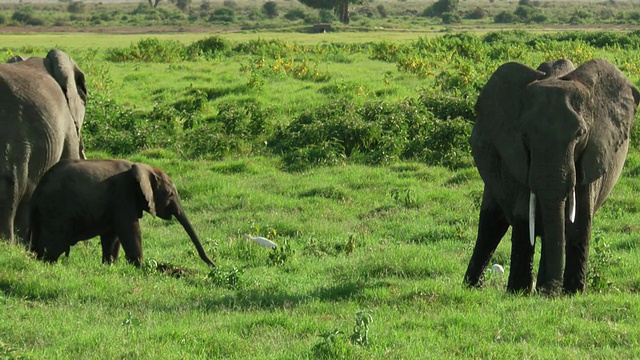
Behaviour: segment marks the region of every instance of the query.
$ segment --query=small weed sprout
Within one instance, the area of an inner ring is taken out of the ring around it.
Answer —
[[[242,270],[237,268],[234,265],[230,270],[226,271],[218,267],[210,271],[206,278],[207,279],[211,280],[214,285],[224,287],[230,289],[237,289],[241,285],[242,281],[241,276],[243,272]]]
[[[349,338],[352,344],[355,344],[363,346],[367,346],[369,339],[369,325],[373,322],[372,311],[368,309],[366,310],[360,310],[356,312],[355,319],[355,323],[353,331]]]
[[[272,248],[269,253],[269,256],[267,261],[269,265],[284,265],[292,254],[291,248],[287,240],[282,241],[276,248]]]
[[[324,340],[316,345],[312,349],[316,359],[342,359],[351,358],[353,354],[353,350],[343,335],[345,333],[335,328],[334,330],[318,335]]]
[[[356,235],[354,234],[349,234],[349,237],[345,245],[344,246],[344,250],[345,254],[349,255],[353,253],[355,250],[355,241]]]
[[[152,259],[148,259],[143,262],[141,267],[144,273],[153,273],[157,271],[158,267],[158,263],[156,260]]]
[[[126,317],[125,318],[122,322],[122,326],[126,326],[129,330],[133,331],[134,327],[138,327],[142,325],[141,321],[137,318],[138,317],[133,316],[131,312],[128,312]]]
[[[606,242],[601,234],[596,234],[593,238],[590,258],[588,264],[587,277],[587,281],[590,287],[597,292],[601,292],[611,287],[612,287],[612,282],[608,281],[607,274],[609,268],[619,262],[620,258],[613,255],[610,248],[610,245]]]
[[[326,359],[347,358],[351,358],[354,353],[354,349],[351,345],[367,346],[369,342],[369,326],[373,321],[372,310],[358,310],[355,315],[355,323],[352,334],[347,338],[341,330],[337,329],[317,335],[324,340],[313,347],[316,358]]]
[[[395,203],[399,205],[403,206],[407,208],[415,208],[417,205],[417,201],[415,191],[412,189],[401,189],[395,188],[391,190],[390,194]]]

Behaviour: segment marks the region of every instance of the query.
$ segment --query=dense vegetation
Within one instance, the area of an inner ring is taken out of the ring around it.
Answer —
[[[100,247],[96,241],[74,245],[70,256],[53,265],[34,261],[19,245],[0,243],[0,358],[252,359],[489,358],[634,358],[640,346],[637,330],[640,325],[637,224],[640,209],[637,177],[640,172],[639,134],[633,133],[633,146],[621,179],[595,221],[586,294],[554,299],[505,295],[506,277],[489,272],[485,289],[476,292],[461,287],[462,278],[475,238],[482,184],[469,156],[468,141],[477,93],[497,65],[514,59],[534,67],[543,61],[565,57],[577,64],[595,57],[608,57],[638,85],[640,32],[566,32],[537,34],[521,31],[501,31],[477,34],[453,33],[395,41],[381,40],[376,33],[361,41],[290,40],[257,34],[250,39],[219,35],[182,41],[160,36],[99,36],[95,35],[3,36],[2,55],[43,55],[52,42],[70,54],[87,74],[89,101],[83,132],[90,158],[119,156],[158,165],[175,180],[190,218],[218,268],[208,269],[199,259],[179,224],[145,216],[141,221],[146,261],[141,270],[127,265],[100,266]],[[277,251],[267,251],[241,237],[247,233],[268,237],[281,245]],[[492,258],[509,272],[510,243],[505,239]]]
[[[286,169],[302,169],[315,164],[336,164],[341,163],[382,164],[408,160],[454,168],[470,166],[468,139],[474,116],[473,106],[479,91],[494,69],[502,63],[516,59],[533,67],[546,60],[566,57],[578,64],[606,52],[625,73],[633,75],[638,68],[637,48],[640,43],[640,30],[628,33],[604,32],[570,32],[536,35],[521,31],[490,32],[481,36],[464,33],[419,39],[411,42],[324,43],[307,45],[276,40],[255,40],[235,43],[219,36],[210,36],[185,45],[179,41],[145,38],[126,47],[108,49],[102,54],[86,52],[88,69],[95,93],[90,99],[84,131],[87,148],[122,156],[133,154],[145,149],[161,148],[175,152],[186,158],[222,159],[227,157],[259,154],[281,156]],[[158,67],[179,68],[190,66],[203,74],[223,64],[239,64],[222,82],[195,82],[193,73],[181,73],[186,87],[148,89],[152,93],[145,106],[126,104],[120,91],[128,87],[137,88],[136,80],[117,84],[105,66],[132,64],[133,72],[124,78],[148,79]],[[373,79],[345,78],[356,65],[373,69]],[[294,105],[280,99],[304,86],[307,94]],[[378,64],[390,64],[393,70],[377,71]],[[418,88],[399,89],[405,82],[414,86]]]
[[[261,2],[234,0],[214,1],[171,0],[167,1],[154,0],[134,3],[92,2],[66,0],[59,3],[11,3],[0,4],[0,26],[48,26],[63,27],[172,25],[177,26],[212,26],[234,29],[273,29],[310,31],[315,23],[333,23],[333,30],[373,29],[377,28],[396,29],[417,29],[443,25],[461,24],[471,26],[533,25],[537,26],[555,24],[575,25],[596,24],[638,24],[640,20],[640,9],[634,1],[581,1],[577,7],[565,1],[523,0],[516,1],[490,0],[476,0],[400,1],[396,2],[378,1],[349,1],[348,12],[340,5],[347,2],[325,0],[309,1],[310,7],[304,5],[305,1],[273,1]]]

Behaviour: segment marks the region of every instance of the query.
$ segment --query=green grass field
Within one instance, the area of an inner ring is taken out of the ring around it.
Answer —
[[[158,139],[147,139],[138,151],[111,155],[103,149],[89,149],[89,158],[120,156],[162,167],[175,181],[189,217],[217,268],[213,270],[204,265],[180,225],[145,215],[141,221],[146,263],[140,270],[123,263],[103,267],[98,239],[73,246],[70,256],[53,265],[36,261],[19,246],[0,242],[0,359],[419,359],[522,359],[635,359],[640,350],[640,284],[638,235],[640,151],[633,146],[621,179],[594,222],[588,292],[572,297],[517,296],[505,292],[511,246],[506,236],[492,259],[506,268],[506,275],[490,274],[482,291],[463,288],[462,278],[474,244],[482,186],[478,173],[468,162],[452,167],[395,157],[370,165],[363,148],[331,166],[313,166],[301,171],[287,171],[282,157],[259,145],[260,134],[218,159],[211,156],[186,156],[179,145],[158,146]],[[138,117],[186,121],[169,110],[190,103],[190,111],[197,108],[196,124],[218,118],[224,106],[241,107],[251,103],[264,110],[269,121],[286,125],[306,111],[321,108],[340,98],[362,106],[377,100],[391,107],[457,83],[451,94],[474,97],[493,67],[511,55],[533,66],[543,60],[565,54],[577,62],[603,55],[616,63],[638,85],[636,49],[592,46],[583,41],[542,44],[534,50],[514,44],[513,53],[482,62],[450,56],[451,49],[413,53],[421,34],[344,34],[258,34],[220,35],[237,46],[258,38],[296,44],[378,43],[407,45],[405,56],[391,61],[372,60],[370,47],[317,54],[288,53],[280,59],[306,60],[332,79],[322,82],[261,74],[259,87],[250,86],[252,79],[241,67],[262,58],[273,67],[277,58],[236,53],[211,59],[189,61],[107,62],[107,49],[124,49],[150,36],[73,34],[3,35],[0,52],[43,55],[52,42],[69,53],[88,75],[90,104],[84,129],[108,125],[94,117],[104,104],[114,114],[111,121],[135,111]],[[269,237],[282,246],[280,251],[267,251],[242,237],[247,233]],[[211,34],[157,35],[152,38],[189,44]],[[193,88],[211,94],[201,106],[193,106]],[[414,65],[432,75],[402,69],[415,54]],[[470,54],[492,54],[492,50],[479,46]],[[188,134],[178,131],[176,143]],[[132,128],[122,136],[134,137]]]

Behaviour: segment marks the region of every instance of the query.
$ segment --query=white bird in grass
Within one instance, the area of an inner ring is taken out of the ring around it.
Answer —
[[[266,238],[262,237],[255,237],[245,233],[244,238],[247,239],[251,240],[257,243],[265,249],[276,248],[278,245],[272,241]]]
[[[495,273],[500,274],[504,274],[504,268],[499,264],[493,264],[493,266],[491,268],[492,272]]]

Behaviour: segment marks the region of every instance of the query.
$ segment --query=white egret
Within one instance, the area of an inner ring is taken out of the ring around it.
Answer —
[[[491,270],[493,273],[500,274],[504,274],[504,268],[499,264],[493,264],[491,268]]]
[[[245,233],[244,238],[247,239],[251,240],[257,243],[265,249],[276,248],[278,245],[272,241],[266,238],[262,237],[255,237]]]

